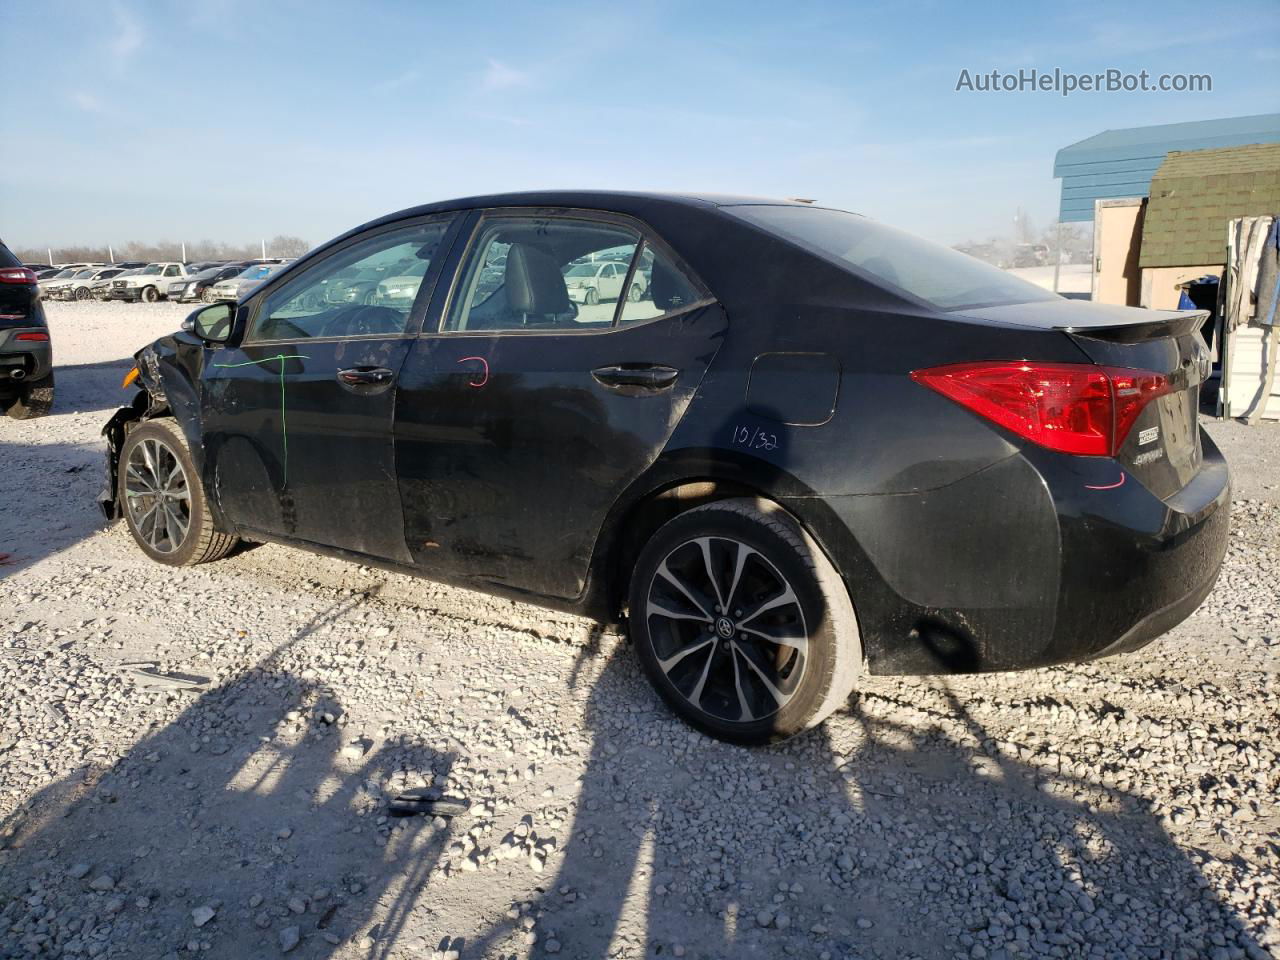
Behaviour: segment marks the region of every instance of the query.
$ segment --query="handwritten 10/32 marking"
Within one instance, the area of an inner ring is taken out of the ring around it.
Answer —
[[[752,449],[768,451],[776,450],[779,444],[776,434],[766,432],[758,428],[754,430],[742,425],[734,426],[732,443]]]

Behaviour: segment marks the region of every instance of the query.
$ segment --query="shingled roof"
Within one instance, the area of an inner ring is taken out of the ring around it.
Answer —
[[[1228,221],[1237,217],[1280,213],[1280,144],[1260,144],[1247,146],[1170,153],[1152,179],[1144,226],[1139,264],[1141,268],[1225,264],[1226,230]]]

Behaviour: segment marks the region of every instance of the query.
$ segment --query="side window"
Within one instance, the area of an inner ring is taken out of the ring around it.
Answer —
[[[418,291],[450,223],[446,218],[382,233],[351,245],[279,287],[260,303],[248,340],[292,340],[315,337],[398,336],[404,334]]]
[[[620,324],[635,323],[655,318],[669,312],[676,311],[709,296],[665,254],[646,244],[642,249],[619,320]]]
[[[174,277],[180,275],[179,267],[175,265],[170,265],[165,268],[164,275],[166,277]]]
[[[459,278],[444,327],[446,331],[499,330],[505,331],[582,330],[612,326],[620,292],[616,282],[608,288],[600,282],[603,263],[613,263],[625,271],[640,241],[639,233],[627,227],[572,217],[533,217],[499,216],[484,218]]]

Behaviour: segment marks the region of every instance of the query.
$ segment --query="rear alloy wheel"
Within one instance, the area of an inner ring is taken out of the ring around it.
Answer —
[[[92,299],[93,294],[88,286],[82,286],[75,289],[75,300],[80,301],[87,301]]]
[[[40,380],[23,382],[16,397],[6,411],[9,417],[20,420],[32,419],[44,416],[51,412],[54,400],[54,376],[52,372]]]
[[[175,566],[191,565],[218,559],[226,555],[237,543],[236,536],[215,531],[204,493],[183,437],[172,418],[144,421],[129,432],[120,451],[118,474],[118,497],[128,527],[136,543],[153,560]]]
[[[141,299],[147,303],[153,303],[159,300],[159,294],[156,288],[152,286],[145,287],[141,294]]]
[[[216,302],[216,298],[211,287],[206,287],[201,294],[201,299],[206,303],[212,303]]]
[[[633,572],[628,624],[642,664],[652,683],[670,706],[694,726],[715,737],[738,743],[762,743],[785,738],[817,725],[846,700],[860,672],[862,657],[857,625],[846,586],[820,548],[790,515],[766,500],[734,499],[704,504],[675,517],[656,532],[643,549]]]

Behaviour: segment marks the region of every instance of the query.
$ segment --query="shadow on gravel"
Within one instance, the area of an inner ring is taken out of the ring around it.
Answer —
[[[72,413],[90,415],[96,424],[106,422],[109,412],[131,400],[133,391],[120,389],[121,379],[132,363],[131,359],[75,366],[57,366],[55,403],[52,417],[28,421],[14,421],[0,413],[0,503],[8,506],[0,511],[0,554],[10,554],[10,562],[0,567],[0,578],[70,547],[103,527],[103,519],[95,501],[104,481],[104,447],[95,429],[92,442],[65,442],[69,434],[79,436],[83,431],[67,427],[59,416]]]
[[[343,707],[320,679],[296,676],[284,667],[291,645],[346,612],[359,599],[331,607],[266,659],[248,666],[194,701],[179,717],[138,742],[119,762],[107,768],[89,767],[42,791],[0,825],[0,958],[46,955],[146,958],[275,956],[297,936],[290,957],[331,957],[350,939],[372,938],[359,955],[389,958],[450,837],[445,820],[387,820],[382,785],[424,786],[447,775],[455,758],[418,742],[390,739],[366,755],[344,735]],[[204,906],[214,910],[213,917],[197,927]]]
[[[630,651],[622,647],[594,681],[588,719],[594,739],[564,860],[526,915],[540,915],[538,956],[551,951],[574,957],[812,958],[1097,957],[1186,958],[1268,956],[1245,932],[1233,909],[1211,895],[1202,875],[1137,798],[1057,775],[1047,793],[1043,769],[940,739],[940,723],[960,721],[979,744],[990,744],[984,730],[950,694],[951,714],[910,726],[881,717],[902,708],[883,697],[854,695],[847,714],[834,718],[843,747],[833,744],[829,725],[782,746],[744,751],[689,734],[689,746],[671,749],[672,736],[637,742],[633,732],[648,720]],[[513,955],[519,926],[507,922],[478,937],[472,957]],[[662,724],[661,707],[652,704],[654,722]]]
[[[609,660],[581,665],[578,680],[592,689],[586,719],[593,738],[563,860],[519,918],[537,917],[537,943],[529,954],[520,921],[503,922],[451,946],[465,958],[561,955],[578,958],[812,958],[1075,957],[1183,958],[1265,956],[1138,799],[955,742],[991,742],[954,695],[948,713],[923,714],[868,689],[828,726],[778,747],[746,751],[680,729],[644,685],[629,649],[618,644]],[[360,602],[356,597],[319,615],[271,656],[232,675],[107,768],[88,768],[41,792],[0,826],[0,959],[42,955],[158,958],[275,956],[298,935],[289,957],[426,957],[435,945],[406,935],[410,925],[432,927],[433,875],[442,864],[454,827],[422,818],[386,819],[386,791],[444,782],[455,758],[420,742],[392,739],[366,754],[344,734],[343,707],[320,679],[295,675],[288,668],[290,646]],[[510,895],[521,898],[529,881],[518,879]],[[214,918],[195,926],[205,906]]]

